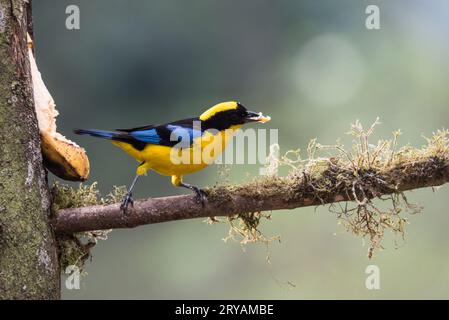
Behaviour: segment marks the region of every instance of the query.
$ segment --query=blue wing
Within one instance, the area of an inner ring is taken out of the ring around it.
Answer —
[[[156,128],[151,129],[131,132],[128,134],[133,138],[139,141],[152,144],[159,144],[162,140],[158,133]]]
[[[129,129],[116,129],[131,139],[141,143],[146,143],[181,148],[186,148],[190,147],[195,139],[202,136],[204,131],[201,127],[201,121],[197,118],[189,118],[166,124],[160,125],[149,125],[147,126]]]

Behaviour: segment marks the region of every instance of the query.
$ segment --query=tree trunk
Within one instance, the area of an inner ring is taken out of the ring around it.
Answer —
[[[30,10],[31,0],[0,0],[0,167],[0,299],[58,299],[60,295],[60,273],[54,235],[49,225],[50,201],[45,172],[42,163],[39,134],[33,100],[33,95],[27,49],[26,32],[32,25]]]

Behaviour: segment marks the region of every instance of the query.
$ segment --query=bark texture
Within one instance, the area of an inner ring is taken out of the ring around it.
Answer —
[[[26,31],[32,26],[30,10],[31,0],[0,0],[0,170],[0,299],[56,299],[60,297],[60,275],[54,236],[49,224],[50,202],[45,172],[42,163],[39,133],[34,108],[32,88],[27,50]]]
[[[326,204],[344,201],[354,201],[353,184],[343,185],[338,179],[322,178],[333,173],[344,173],[344,171],[329,162],[329,168],[319,177],[315,181],[326,179],[326,188],[320,191],[313,189],[312,178],[303,172],[291,177],[276,177],[260,179],[246,184],[235,186],[226,186],[205,190],[208,195],[208,201],[205,207],[197,203],[194,196],[189,195],[181,196],[174,196],[136,201],[133,209],[128,215],[124,215],[120,208],[120,204],[90,206],[79,208],[72,208],[59,210],[52,222],[57,233],[68,233],[103,229],[126,228],[136,227],[140,225],[203,217],[224,216],[231,216],[239,213],[289,209]],[[375,181],[371,181],[373,175],[370,171],[361,179],[367,182],[357,193],[360,198],[362,193],[369,199],[420,188],[438,186],[449,182],[449,159],[438,159],[430,157],[422,160],[394,166],[378,175],[378,180],[384,182],[377,186]]]

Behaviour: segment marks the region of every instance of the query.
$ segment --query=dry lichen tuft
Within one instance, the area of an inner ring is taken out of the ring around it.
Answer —
[[[78,188],[73,188],[66,185],[61,185],[56,182],[51,189],[52,199],[52,212],[55,213],[59,210],[65,208],[74,208],[100,204],[109,204],[119,202],[123,198],[126,193],[126,186],[118,187],[114,186],[112,191],[104,198],[100,198],[96,181],[90,185],[80,184]],[[76,266],[82,271],[84,263],[91,255],[91,249],[97,244],[98,240],[106,240],[109,233],[113,230],[98,230],[86,232],[77,233],[70,235],[61,235],[57,237],[60,266],[63,271],[69,266]]]
[[[329,205],[329,211],[335,213],[340,224],[355,235],[368,240],[369,244],[368,257],[372,256],[375,249],[379,248],[386,231],[391,231],[398,236],[403,236],[407,220],[404,214],[420,212],[421,208],[408,202],[403,192],[413,189],[440,185],[449,181],[449,131],[445,130],[436,131],[422,148],[414,148],[410,146],[399,148],[397,144],[400,131],[394,132],[391,140],[380,140],[374,145],[369,140],[378,121],[365,130],[358,121],[351,128],[349,134],[354,138],[350,148],[346,148],[339,142],[334,145],[322,145],[313,140],[308,145],[306,158],[302,160],[300,150],[290,151],[280,158],[270,154],[266,170],[268,174],[251,180],[241,185],[216,186],[205,190],[210,204],[224,215],[239,212],[239,214],[221,219],[212,218],[209,222],[225,221],[230,224],[230,230],[226,239],[238,239],[242,244],[260,242],[266,244],[273,240],[279,240],[279,237],[267,237],[259,230],[260,222],[264,219],[268,219],[271,215],[261,212],[273,209],[289,209],[308,206]],[[100,203],[118,202],[124,196],[125,188],[117,189],[108,200],[100,199],[94,185],[75,189],[57,185],[53,191],[54,202],[53,207],[54,212],[62,208],[82,207]],[[70,257],[61,260],[78,263],[89,256],[90,244],[107,235],[101,231],[74,235],[75,239],[69,238],[74,249],[65,251]],[[277,172],[281,166],[289,168],[289,174],[280,177]],[[221,174],[225,179],[230,174],[224,166]],[[279,146],[275,145],[270,149],[274,152],[278,152]]]
[[[339,141],[334,145],[321,145],[314,139],[309,143],[306,159],[301,159],[299,150],[289,151],[281,158],[269,156],[266,170],[270,175],[258,178],[242,186],[219,186],[208,191],[209,197],[218,202],[230,201],[236,192],[251,199],[258,199],[283,196],[279,200],[285,203],[302,201],[304,205],[313,204],[329,204],[329,211],[335,213],[340,223],[353,234],[369,241],[368,257],[372,257],[374,250],[381,247],[381,242],[387,229],[402,237],[407,220],[403,213],[413,214],[421,211],[421,207],[408,202],[403,191],[417,187],[419,181],[443,180],[443,176],[448,173],[449,157],[449,130],[439,130],[430,138],[426,138],[427,144],[419,149],[408,146],[398,148],[397,141],[401,131],[394,131],[390,140],[380,140],[374,145],[368,140],[379,123],[377,119],[367,130],[356,120],[348,133],[354,138],[351,149],[346,149]],[[230,218],[230,239],[240,235],[241,243],[256,242],[266,242],[279,237],[267,238],[258,229],[261,218],[266,216],[260,213],[246,212]],[[290,173],[284,177],[276,176],[280,166],[290,167]],[[374,198],[378,198],[383,202],[375,203]],[[271,150],[279,150],[277,145]]]

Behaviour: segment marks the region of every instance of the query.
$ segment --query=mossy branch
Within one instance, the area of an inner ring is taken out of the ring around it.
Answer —
[[[294,160],[284,157],[269,165],[276,167],[280,164],[287,164],[293,167],[289,175],[282,177],[272,174],[260,177],[242,185],[228,185],[206,189],[208,201],[204,208],[197,203],[194,196],[190,195],[165,197],[136,201],[130,215],[123,215],[119,203],[60,209],[51,222],[57,233],[62,234],[102,229],[129,228],[144,225],[186,219],[221,216],[251,218],[250,214],[259,212],[331,204],[330,211],[336,211],[333,205],[345,201],[353,202],[355,206],[351,209],[338,205],[337,215],[352,232],[363,237],[368,236],[371,242],[369,257],[375,247],[379,247],[385,228],[401,233],[406,220],[399,215],[404,209],[412,212],[420,210],[407,202],[403,192],[415,189],[439,186],[449,181],[449,146],[448,131],[440,130],[427,140],[428,144],[419,149],[408,146],[398,149],[396,141],[401,132],[395,132],[392,140],[380,140],[375,146],[367,142],[377,122],[367,130],[363,129],[357,121],[351,128],[351,134],[356,138],[351,150],[347,150],[340,144],[333,146],[318,145],[314,139],[308,147],[308,160]],[[386,210],[378,209],[371,200],[375,198],[391,201],[391,207]],[[317,153],[323,150],[334,152],[332,156],[317,158]]]
[[[421,208],[408,202],[404,192],[415,189],[439,186],[449,181],[449,130],[439,130],[430,138],[426,138],[427,144],[420,148],[414,148],[408,145],[399,149],[397,141],[401,131],[394,132],[391,140],[380,140],[374,145],[368,141],[378,123],[377,119],[367,130],[357,121],[348,133],[354,138],[351,149],[346,148],[339,142],[333,146],[319,145],[315,139],[308,144],[306,160],[301,158],[299,150],[289,151],[282,157],[275,156],[279,149],[278,145],[271,146],[265,175],[240,185],[226,185],[205,189],[208,200],[204,208],[197,203],[193,195],[166,197],[137,201],[128,216],[123,214],[116,200],[122,198],[124,190],[116,189],[110,194],[107,201],[98,199],[94,186],[81,186],[78,190],[56,186],[53,190],[53,218],[51,222],[56,232],[62,238],[75,233],[75,238],[86,237],[96,244],[97,238],[105,238],[106,231],[86,232],[86,231],[134,227],[142,225],[186,219],[211,217],[210,222],[219,221],[214,217],[225,216],[230,224],[230,233],[226,239],[240,237],[242,245],[249,242],[267,243],[279,237],[266,237],[259,229],[260,219],[271,217],[266,211],[323,205],[327,205],[346,229],[356,235],[369,241],[368,257],[372,257],[374,250],[380,247],[385,231],[389,230],[402,237],[408,220],[403,214],[420,212]],[[291,168],[287,176],[278,176],[278,168],[283,165]],[[376,199],[383,201],[381,206]]]
[[[131,228],[142,225],[194,218],[236,215],[243,212],[254,212],[296,208],[326,204],[344,201],[355,201],[353,186],[338,186],[341,182],[335,179],[328,187],[332,192],[314,190],[309,176],[305,172],[294,177],[265,177],[257,179],[249,183],[236,186],[231,185],[218,187],[205,190],[208,196],[208,202],[204,208],[197,203],[193,195],[172,196],[136,201],[133,209],[129,215],[124,215],[120,208],[120,204],[99,205],[77,208],[60,209],[52,221],[52,225],[57,233],[69,233],[104,229]],[[382,173],[370,172],[362,173],[357,179],[364,182],[364,186],[355,191],[355,194],[364,194],[369,199],[420,188],[439,186],[449,181],[449,159],[441,159],[430,157],[427,159],[394,166]],[[347,168],[342,168],[329,159],[327,168],[323,171],[322,176],[313,178],[314,183],[326,179],[328,175],[348,174]]]

